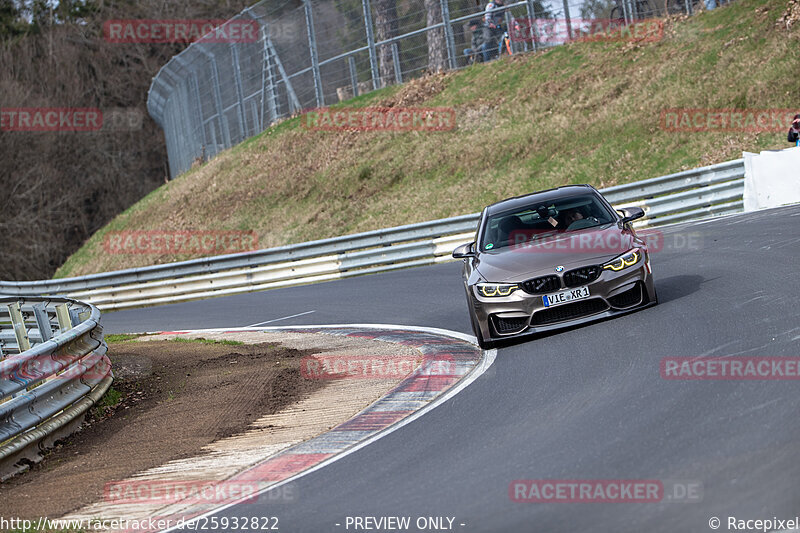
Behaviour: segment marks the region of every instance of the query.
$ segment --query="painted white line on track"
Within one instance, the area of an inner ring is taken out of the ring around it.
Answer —
[[[469,385],[489,369],[496,359],[497,349],[483,350],[483,357],[474,369],[446,392],[419,410],[407,416],[376,434],[346,450],[327,459],[297,474],[263,489],[257,492],[188,520],[180,527],[174,526],[161,532],[167,533],[184,529],[196,521],[213,515],[236,505],[252,499],[316,471],[349,455],[416,420],[447,401]],[[300,329],[326,329],[349,328],[388,329],[400,329],[435,334],[454,338],[477,344],[477,339],[473,336],[459,332],[437,328],[384,324],[340,324],[338,325],[315,325],[257,328],[259,330]],[[243,328],[216,328],[196,330],[181,330],[187,333],[197,333],[229,331],[245,331],[253,328],[248,326]]]
[[[262,322],[256,323],[244,327],[254,327],[266,324],[297,317],[307,315],[315,312],[315,310],[304,312],[279,318]]]

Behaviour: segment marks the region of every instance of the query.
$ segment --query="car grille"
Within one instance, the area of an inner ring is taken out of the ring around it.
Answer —
[[[566,287],[573,287],[582,286],[592,282],[598,278],[602,270],[600,266],[596,265],[592,265],[571,270],[564,274],[564,282]]]
[[[523,290],[531,294],[540,294],[555,291],[561,288],[559,277],[554,275],[550,275],[531,279],[521,283],[520,285]]]
[[[608,308],[607,304],[601,299],[597,298],[593,298],[544,309],[533,314],[531,325],[544,325],[574,319],[591,315],[604,311]]]
[[[643,295],[641,283],[637,283],[634,287],[610,298],[609,301],[614,308],[627,308],[639,304],[642,300],[642,295]]]
[[[519,332],[527,326],[528,318],[526,317],[519,317],[505,318],[494,315],[492,318],[496,331],[501,334],[506,334]]]

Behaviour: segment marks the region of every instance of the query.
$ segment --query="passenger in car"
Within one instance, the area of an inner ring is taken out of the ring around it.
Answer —
[[[515,233],[520,232],[526,227],[519,216],[513,215],[503,219],[498,226],[499,231],[498,242],[504,242],[507,246],[511,246],[515,244],[514,240],[516,236]]]

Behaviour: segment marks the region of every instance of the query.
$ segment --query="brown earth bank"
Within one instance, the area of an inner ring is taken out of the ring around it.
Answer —
[[[43,460],[28,471],[0,484],[0,498],[3,516],[19,518],[57,517],[103,498],[104,483],[124,479],[135,473],[173,460],[202,454],[201,449],[211,442],[245,431],[249,425],[261,416],[274,413],[324,387],[326,382],[303,379],[300,373],[300,359],[309,352],[267,343],[241,344],[179,339],[144,343],[129,341],[109,344],[109,353],[115,373],[113,389],[122,394],[116,405],[97,406],[90,411],[81,430],[58,444]],[[113,392],[105,398],[113,398]]]

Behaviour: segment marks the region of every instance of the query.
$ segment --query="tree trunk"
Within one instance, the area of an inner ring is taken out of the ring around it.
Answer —
[[[446,56],[447,45],[444,28],[442,27],[433,30],[429,30],[426,34],[428,50],[428,65],[429,71],[433,73],[443,71],[447,69]],[[443,18],[440,0],[424,0],[427,26],[431,26],[442,22]]]
[[[398,35],[398,29],[396,0],[373,0],[374,10],[375,36],[377,42],[392,38]],[[379,61],[379,66],[380,86],[385,87],[393,83],[395,76],[391,45],[384,45],[378,47],[377,53]]]

